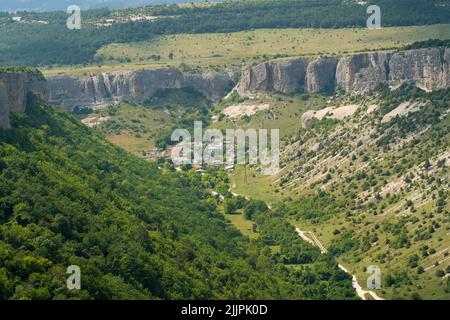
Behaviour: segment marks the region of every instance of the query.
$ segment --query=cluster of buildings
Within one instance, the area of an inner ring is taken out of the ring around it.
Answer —
[[[178,161],[186,163],[192,163],[192,167],[196,169],[196,172],[202,174],[207,172],[204,168],[205,165],[212,166],[224,166],[225,171],[229,173],[233,173],[235,169],[235,165],[227,163],[227,159],[232,158],[234,154],[231,148],[226,147],[234,142],[230,141],[225,141],[225,145],[223,145],[223,150],[225,154],[221,157],[214,157],[214,150],[215,152],[220,145],[208,145],[204,151],[209,152],[213,158],[206,162],[203,157],[203,164],[197,164],[192,161],[192,153],[178,155]],[[165,150],[161,150],[157,148],[149,150],[142,151],[141,155],[145,158],[149,160],[156,160],[161,157],[171,157],[174,148],[181,148],[179,144],[174,146],[169,147]],[[196,148],[203,148],[203,145],[195,144],[195,142],[192,146],[193,150]]]

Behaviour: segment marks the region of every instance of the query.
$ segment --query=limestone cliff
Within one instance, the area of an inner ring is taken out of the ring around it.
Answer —
[[[447,48],[444,53],[444,72],[443,70],[445,82],[447,87],[450,86],[450,48]]]
[[[158,90],[165,89],[169,89],[192,88],[205,96],[208,100],[215,101],[219,99],[227,93],[234,84],[231,76],[225,73],[209,72],[201,74],[189,73],[183,73],[176,69],[172,68],[163,68],[165,69],[120,72],[104,73],[80,78],[67,76],[48,77],[48,83],[50,95],[49,100],[51,104],[60,105],[70,110],[77,106],[80,107],[91,107],[113,103],[118,101],[125,100],[140,103],[144,103],[150,99]]]
[[[450,62],[449,58],[450,54],[450,50],[448,47],[444,52],[437,48],[431,48],[429,49],[423,49],[400,52],[393,55],[389,63],[389,84],[392,86],[396,86],[400,85],[404,82],[408,82],[415,85],[423,90],[432,91],[446,88],[450,86],[450,82],[448,81],[449,75],[448,71]]]
[[[361,93],[369,91],[381,83],[385,83],[392,87],[396,87],[404,83],[410,83],[422,89],[430,91],[448,88],[450,84],[450,49],[429,48],[404,51],[389,51],[355,54],[342,57],[338,59],[331,57],[322,57],[314,59],[294,59],[276,60],[262,63],[243,71],[241,79],[236,88],[237,92],[242,96],[251,96],[259,92],[277,92],[282,93],[309,92],[314,93],[336,88],[341,88],[350,93]]]
[[[36,99],[47,100],[48,92],[46,82],[40,73],[22,72],[0,72],[0,128],[5,129],[10,127],[10,112],[24,112],[27,105],[31,99]]]
[[[258,91],[272,91],[287,94],[297,92],[305,89],[305,78],[308,60],[304,59],[286,59],[288,60],[271,61],[262,63],[251,68],[245,69],[242,73],[240,82],[237,88],[237,92],[242,96],[247,96]]]
[[[389,67],[389,60],[391,56],[391,52],[374,52],[376,53],[357,54],[341,58],[338,63],[336,71],[336,85],[342,88],[347,92],[355,93],[362,92],[373,89],[377,84],[388,81]]]
[[[306,91],[309,92],[314,93],[326,91],[334,88],[335,78],[334,80],[337,64],[338,62],[336,58],[332,57],[322,57],[312,61],[308,64],[306,78],[305,77],[306,87]]]
[[[405,51],[387,51],[355,54],[341,57],[295,58],[267,61],[243,70],[236,91],[242,96],[252,96],[259,92],[276,92],[286,94],[301,92],[317,93],[341,88],[349,93],[362,93],[372,89],[382,82],[396,88],[403,83],[410,83],[426,90],[436,90],[450,87],[450,49],[431,48]],[[153,97],[159,89],[177,89],[189,87],[201,93],[209,100],[214,102],[225,96],[235,83],[235,78],[226,73],[210,72],[201,74],[191,73],[183,73],[173,67],[163,69],[105,73],[83,77],[57,76],[48,79],[50,103],[63,106],[70,111],[75,107],[91,107],[108,104],[123,100],[144,103]]]

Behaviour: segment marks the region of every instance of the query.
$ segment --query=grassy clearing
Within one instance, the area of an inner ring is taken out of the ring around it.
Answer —
[[[124,149],[129,152],[135,153],[139,153],[146,150],[151,150],[155,147],[153,141],[145,138],[140,137],[136,137],[135,135],[130,132],[127,132],[119,134],[109,134],[105,137],[112,143]]]
[[[247,165],[247,178],[245,178],[245,171],[243,165],[241,165],[236,167],[235,173],[231,175],[232,191],[240,195],[248,197],[252,199],[261,200],[266,201],[269,205],[280,201],[280,193],[275,192],[274,181],[274,177],[265,175],[257,174],[254,169]]]
[[[55,68],[44,70],[44,75],[49,76],[64,73],[68,74],[79,75],[90,73],[126,70],[137,70],[145,68],[159,68],[169,66],[179,67],[183,65],[187,68],[231,69],[231,67],[258,62],[279,56],[298,56],[326,54],[335,54],[340,55],[345,53],[376,50],[387,48],[397,48],[418,41],[426,40],[432,38],[447,39],[450,32],[450,24],[438,25],[384,28],[379,30],[370,30],[366,28],[322,29],[260,29],[230,33],[185,34],[164,36],[148,41],[126,44],[110,44],[100,49],[97,54],[106,60],[101,66],[97,65]]]
[[[327,106],[327,97],[317,94],[299,94],[291,96],[272,94],[273,95],[261,97],[256,99],[246,99],[241,102],[230,102],[224,101],[222,104],[215,107],[215,112],[219,113],[230,104],[236,105],[241,104],[246,105],[269,104],[270,108],[250,116],[231,119],[225,116],[219,121],[211,125],[211,127],[221,129],[239,128],[246,129],[250,128],[259,129],[280,129],[280,139],[292,136],[297,133],[301,126],[301,116],[305,111],[313,109],[314,110],[321,109]]]
[[[144,151],[148,151],[158,146],[157,142],[161,137],[161,133],[171,132],[174,126],[182,126],[181,122],[185,121],[193,126],[194,120],[201,119],[199,112],[210,107],[205,98],[194,92],[187,90],[173,90],[161,90],[149,101],[144,105],[134,103],[122,102],[115,106],[109,106],[108,108],[96,111],[87,118],[92,117],[107,118],[108,120],[101,123],[98,127],[106,137],[110,141],[115,144],[130,152],[142,153]]]
[[[227,106],[231,104],[249,104],[268,103],[271,107],[269,110],[261,111],[249,117],[233,119],[224,116],[220,121],[211,125],[211,127],[225,130],[231,128],[238,128],[247,129],[251,128],[260,129],[280,129],[281,146],[288,141],[286,140],[295,135],[301,129],[301,115],[307,110],[315,110],[324,108],[328,105],[327,101],[328,97],[317,94],[300,94],[292,96],[274,95],[238,102],[229,102],[225,101],[221,104],[215,107],[215,112],[219,112]],[[290,190],[282,190],[278,191],[276,187],[276,176],[264,176],[256,172],[255,167],[247,166],[247,175],[243,166],[238,166],[235,172],[231,177],[232,181],[233,191],[237,193],[254,199],[263,200],[269,203],[274,203],[291,195]]]
[[[245,219],[242,213],[243,212],[238,212],[235,214],[224,214],[225,217],[243,234],[247,236],[251,239],[255,239],[258,238],[259,234],[257,232],[253,232],[252,229],[253,222]]]
[[[115,109],[115,114],[109,115],[107,109],[98,111],[100,116],[108,116],[109,120],[105,123],[101,124],[100,128],[104,133],[108,140],[117,145],[130,152],[140,152],[153,149],[155,147],[154,142],[154,138],[159,130],[170,127],[172,121],[169,113],[162,108],[154,108],[131,104],[122,101]],[[107,129],[112,120],[120,124],[120,130],[111,130]]]

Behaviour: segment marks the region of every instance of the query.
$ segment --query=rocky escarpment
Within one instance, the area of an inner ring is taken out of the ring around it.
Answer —
[[[33,99],[47,100],[48,96],[48,91],[46,82],[41,73],[25,72],[0,72],[0,128],[5,129],[10,128],[10,113],[15,112],[24,112],[27,106],[31,101]]]
[[[296,58],[268,61],[243,70],[240,80],[235,89],[242,96],[252,96],[259,92],[276,92],[286,94],[301,92],[328,92],[340,88],[350,93],[361,93],[371,90],[381,83],[396,87],[406,82],[429,91],[450,87],[450,49],[429,48],[405,51],[389,51],[357,54],[340,57]],[[114,103],[123,100],[140,103],[144,103],[152,98],[160,89],[172,89],[191,88],[202,94],[209,100],[214,102],[225,96],[235,83],[234,77],[225,73],[211,72],[201,74],[191,73],[183,73],[173,67],[164,69],[106,73],[82,77],[60,76],[48,78],[50,103],[62,106],[71,111],[74,107],[92,107]]]
[[[385,82],[388,80],[389,70],[389,60],[392,54],[391,52],[374,52],[376,53],[358,54],[344,57],[339,60],[336,70],[336,85],[346,91],[351,93],[362,92],[372,89],[381,82]]]
[[[158,90],[165,89],[172,89],[191,88],[197,91],[206,97],[209,101],[216,101],[226,94],[235,85],[232,77],[227,74],[214,72],[209,72],[201,74],[189,73],[183,73],[176,69],[172,68],[165,68],[163,69],[121,72],[105,73],[78,78],[69,76],[59,76],[47,78],[48,82],[50,97],[49,98],[50,103],[62,106],[69,110],[75,107],[91,107],[113,103],[123,100],[140,103],[144,103],[150,99]]]
[[[433,91],[450,87],[449,77],[450,49],[448,48],[444,50],[437,48],[426,48],[413,50],[394,52],[387,52],[360,54],[342,58],[337,65],[336,80],[337,86],[341,87],[348,92],[357,93],[365,92],[373,88],[380,83],[385,83],[394,88],[406,83],[413,85],[427,91]]]
[[[298,91],[303,90],[305,85],[304,78],[306,73],[307,61],[306,59],[290,59],[292,60],[278,61],[271,61],[263,63],[243,72],[241,77],[240,84],[237,89],[240,94],[244,96],[247,91],[271,91],[280,92],[285,94]]]
[[[411,50],[409,51],[399,52],[393,55],[389,62],[389,84],[392,86],[398,86],[407,81],[425,90],[432,91],[445,88],[450,85],[449,78],[450,74],[448,73],[450,62],[450,48],[447,48],[444,52],[436,48],[434,49]]]
[[[242,72],[241,79],[236,89],[241,96],[247,96],[259,91],[270,92],[278,92],[287,94],[304,90],[305,86],[305,79],[308,62],[308,60],[299,58],[300,59],[294,59],[275,61],[270,61],[259,64]]]
[[[334,80],[337,64],[338,60],[333,57],[323,57],[315,59],[308,64],[306,76],[305,80],[306,84],[306,91],[308,92],[315,93],[329,90],[334,88],[335,81]]]
[[[356,54],[342,57],[338,59],[331,57],[321,57],[314,59],[290,59],[265,62],[243,71],[241,80],[236,89],[241,96],[251,96],[259,92],[277,92],[285,94],[299,92],[319,92],[331,89],[341,88],[350,93],[361,93],[371,90],[381,83],[386,83],[392,87],[396,87],[404,83],[412,84],[424,90],[433,91],[450,87],[450,49],[428,48],[404,51],[391,51]],[[276,74],[282,74],[276,78]]]

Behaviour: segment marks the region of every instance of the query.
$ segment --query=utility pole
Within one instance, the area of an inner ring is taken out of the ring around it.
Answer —
[[[247,184],[248,184],[247,173],[247,156],[249,155],[249,151],[248,150],[244,152],[244,183]]]
[[[391,274],[391,270],[390,265],[391,261],[390,250],[389,244],[388,243],[387,258],[387,264],[388,276],[392,275]]]
[[[388,243],[387,258],[387,276],[386,278],[390,280],[388,281],[392,281],[391,278],[391,258],[390,247]],[[396,290],[394,285],[393,290],[393,296],[397,295],[396,294]]]
[[[245,160],[244,167],[244,183],[247,184],[248,184],[247,175],[247,164]]]

